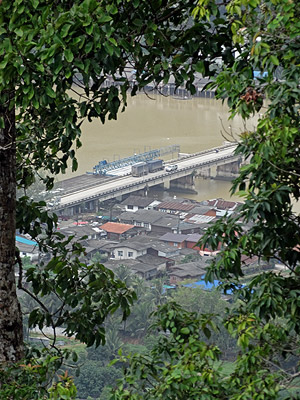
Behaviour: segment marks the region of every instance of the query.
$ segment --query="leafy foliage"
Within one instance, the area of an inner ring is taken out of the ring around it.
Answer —
[[[16,130],[16,141],[9,142],[10,154],[16,149],[17,167],[12,163],[9,167],[17,187],[29,188],[42,168],[42,180],[49,190],[53,185],[53,175],[64,172],[70,163],[73,170],[77,168],[75,149],[81,146],[80,128],[84,118],[112,119],[126,107],[127,92],[134,94],[151,82],[155,84],[167,83],[172,74],[177,86],[185,83],[191,93],[196,92],[193,83],[195,72],[216,77],[208,86],[216,88],[217,97],[228,101],[233,118],[237,113],[247,120],[252,114],[263,112],[254,131],[247,130],[241,134],[237,152],[248,161],[233,184],[232,191],[244,197],[239,216],[224,218],[208,230],[201,243],[215,248],[222,243],[221,256],[209,267],[206,279],[211,281],[215,277],[225,282],[225,288],[235,289],[243,276],[241,256],[256,256],[264,260],[276,259],[287,268],[287,273],[262,273],[238,292],[239,303],[226,318],[227,330],[235,336],[242,350],[234,373],[224,380],[216,364],[220,354],[219,349],[204,342],[199,335],[200,328],[208,337],[214,325],[212,315],[198,316],[185,312],[175,305],[165,305],[157,312],[158,326],[165,334],[150,356],[133,357],[126,385],[116,392],[116,398],[222,398],[243,399],[276,398],[279,390],[277,382],[290,383],[300,374],[283,367],[283,358],[288,353],[298,357],[300,324],[298,300],[299,290],[299,217],[293,213],[292,202],[300,198],[299,139],[299,101],[300,29],[297,2],[289,0],[233,0],[225,2],[223,7],[217,1],[199,0],[197,4],[190,0],[82,1],[2,0],[0,6],[0,101],[0,131],[6,133]],[[73,334],[90,345],[104,341],[104,318],[120,306],[126,318],[134,294],[99,263],[87,267],[82,261],[85,250],[70,239],[54,233],[57,217],[48,213],[42,201],[36,202],[24,195],[17,202],[17,228],[38,240],[40,249],[51,254],[53,259],[44,263],[40,269],[30,267],[25,275],[32,288],[34,297],[41,307],[31,313],[28,323],[56,327],[63,324],[69,336]],[[53,292],[61,301],[61,305],[53,315],[41,300]],[[23,283],[22,262],[17,254],[20,270],[19,289],[28,290]],[[135,81],[131,82],[126,72],[128,65],[135,69]],[[107,87],[102,86],[108,77],[118,84]],[[1,158],[6,156],[7,147],[2,147]],[[223,64],[215,65],[217,57]],[[240,222],[249,227],[246,231]]]
[[[130,357],[130,365],[118,389],[114,391],[112,398],[117,400],[124,399],[198,399],[275,399],[279,390],[279,386],[276,381],[276,375],[264,368],[261,356],[266,354],[266,350],[257,344],[238,359],[234,369],[229,376],[223,372],[222,365],[219,361],[221,351],[213,344],[208,344],[200,337],[204,334],[208,339],[212,331],[218,329],[213,316],[209,314],[202,314],[198,316],[194,313],[184,311],[181,307],[174,303],[168,303],[160,308],[155,314],[157,320],[155,325],[159,332],[163,333],[158,342],[153,348],[151,352],[145,355],[137,355]],[[251,333],[257,322],[254,318],[248,318],[243,321],[244,327],[240,332],[240,344],[246,349],[248,339],[254,337]],[[121,356],[120,359],[127,363],[127,358]]]
[[[202,341],[199,331],[204,328],[194,315],[196,326],[191,327],[191,316],[171,305],[163,307],[157,312],[158,326],[166,335],[161,346],[154,346],[152,353],[144,357],[133,357],[130,361],[130,369],[125,375],[123,384],[115,394],[115,399],[163,398],[186,399],[198,398],[263,399],[292,398],[292,394],[280,389],[289,387],[299,376],[299,268],[300,218],[293,211],[293,202],[299,200],[300,177],[299,162],[299,103],[300,48],[298,39],[300,32],[298,3],[288,0],[279,1],[271,0],[232,0],[225,3],[223,18],[228,21],[235,58],[232,64],[224,62],[208,87],[216,89],[216,96],[229,104],[231,116],[240,115],[246,121],[253,115],[258,116],[258,122],[253,131],[247,128],[240,135],[236,152],[246,161],[232,187],[232,192],[244,198],[244,202],[236,214],[222,218],[208,229],[198,244],[216,249],[221,246],[221,252],[207,269],[206,281],[221,280],[224,290],[230,289],[235,292],[237,302],[224,316],[224,324],[241,349],[235,363],[234,371],[223,378],[214,363],[221,354],[217,348],[210,349],[208,342]],[[244,287],[240,284],[243,277],[243,260],[245,256],[250,258],[254,256],[265,262],[277,262],[283,267],[280,272],[264,272],[259,274]],[[214,1],[200,0],[193,12],[194,17],[211,21],[218,27],[220,4]],[[232,134],[229,140],[236,140]],[[190,354],[193,345],[195,351]]]
[[[2,0],[0,10],[0,33],[2,45],[0,51],[0,102],[14,112],[16,120],[8,122],[16,130],[16,165],[9,166],[16,176],[16,185],[27,193],[29,188],[39,178],[49,191],[53,186],[54,176],[65,171],[69,164],[74,171],[77,167],[75,152],[80,146],[81,125],[84,119],[100,118],[103,123],[108,119],[116,119],[118,112],[125,110],[128,91],[133,95],[151,82],[155,85],[168,82],[171,75],[175,78],[176,87],[186,82],[186,87],[194,94],[194,75],[196,71],[211,74],[208,60],[221,56],[234,60],[230,53],[224,53],[222,43],[227,42],[230,47],[227,30],[224,24],[218,25],[219,39],[215,42],[216,33],[209,30],[210,21],[193,21],[190,17],[195,2],[186,0],[179,3],[173,0],[135,1],[103,1],[89,0],[68,2],[64,1],[22,0],[10,1]],[[89,344],[104,341],[104,331],[101,325],[108,313],[121,306],[126,317],[134,296],[98,263],[88,267],[83,264],[84,249],[55,232],[57,216],[47,211],[45,201],[34,201],[26,195],[17,199],[16,227],[21,233],[28,234],[38,242],[40,250],[49,253],[53,259],[37,269],[33,268],[23,274],[21,258],[17,258],[20,270],[19,289],[26,290],[22,280],[23,276],[32,285],[33,293],[42,308],[33,311],[29,319],[29,325],[65,326],[67,334],[73,335]],[[61,301],[61,309],[51,316],[42,300],[53,291]],[[5,111],[0,117],[0,127],[6,129],[8,124],[4,117]],[[136,78],[132,81],[128,67],[134,69]],[[102,84],[108,79],[116,84],[108,86]]]
[[[60,364],[59,357],[52,353],[42,352],[45,354],[33,354],[27,359],[25,364],[20,363],[12,365],[2,365],[0,369],[1,384],[0,389],[0,395],[2,399],[12,399],[39,400],[48,398],[54,400],[62,399],[71,400],[76,398],[77,390],[73,382],[72,377],[68,376],[67,372],[63,375],[58,377],[57,381],[51,385],[51,381]]]

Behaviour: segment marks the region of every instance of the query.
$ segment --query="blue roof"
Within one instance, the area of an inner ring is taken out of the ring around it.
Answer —
[[[24,238],[25,237],[16,236],[16,241],[22,243],[22,244],[33,245],[37,245],[37,242]]]
[[[205,282],[205,280],[202,280],[195,282],[183,285],[183,286],[188,287],[196,288],[197,287],[202,285],[205,290],[210,290],[219,286],[221,282],[217,281],[219,280],[214,280],[214,282],[213,283],[209,282]]]
[[[203,275],[202,280],[183,285],[185,287],[198,288],[196,287],[202,286],[203,289],[207,290],[211,290],[215,288],[216,288],[222,284],[223,283],[217,280],[214,280],[213,283],[209,282],[205,282],[204,277]],[[226,291],[226,294],[232,294],[234,290],[230,289]],[[241,285],[241,287],[244,287],[246,285]],[[235,288],[238,289],[238,287]]]

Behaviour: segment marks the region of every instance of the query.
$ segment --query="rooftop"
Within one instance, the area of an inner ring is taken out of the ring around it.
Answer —
[[[123,201],[122,201],[121,205],[130,205],[135,206],[146,207],[150,205],[151,203],[155,201],[155,199],[147,197],[131,195],[128,198]]]
[[[112,222],[108,222],[100,226],[100,228],[110,233],[122,234],[135,227],[133,226],[135,225],[125,224]]]
[[[119,217],[121,220],[142,222],[151,223],[158,221],[160,218],[165,217],[165,213],[159,212],[161,211],[151,210],[138,210],[135,212],[123,212]]]
[[[232,201],[227,201],[223,199],[219,198],[220,199],[213,199],[206,202],[204,202],[208,205],[221,210],[233,210],[239,203]]]
[[[185,241],[188,235],[182,234],[167,233],[165,234],[159,238],[160,240],[164,241],[177,243],[181,243]]]
[[[189,211],[195,207],[195,204],[190,204],[182,203],[174,201],[166,201],[161,203],[157,206],[155,207],[158,209],[166,209],[176,211]]]

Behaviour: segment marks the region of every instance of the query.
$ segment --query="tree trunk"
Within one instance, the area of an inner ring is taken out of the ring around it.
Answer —
[[[10,111],[8,105],[13,96],[13,91],[1,94],[0,115],[3,119],[4,123],[4,128],[0,128],[0,362],[15,362],[20,360],[23,356],[23,341],[22,318],[16,291],[16,286],[14,270],[15,268],[15,233],[16,227],[15,223],[16,209],[16,143],[15,120],[15,111],[14,106]]]

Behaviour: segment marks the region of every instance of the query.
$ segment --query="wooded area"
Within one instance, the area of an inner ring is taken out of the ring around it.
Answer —
[[[49,379],[70,353],[54,346],[46,355],[25,352],[22,334],[22,318],[15,287],[33,297],[39,305],[29,316],[29,325],[64,327],[67,334],[90,346],[105,342],[105,319],[120,308],[123,320],[128,316],[136,294],[101,264],[86,265],[79,260],[85,248],[55,231],[57,216],[48,213],[45,202],[36,202],[26,195],[26,190],[39,178],[48,190],[53,186],[53,176],[64,171],[69,164],[76,171],[77,163],[74,148],[80,148],[80,128],[84,118],[113,119],[126,108],[127,95],[134,95],[151,81],[158,85],[174,79],[177,86],[184,84],[193,95],[193,82],[196,71],[211,79],[210,88],[216,88],[216,97],[228,103],[232,117],[239,114],[245,121],[245,129],[240,136],[226,138],[240,142],[236,151],[248,161],[233,184],[232,192],[239,194],[244,202],[240,210],[240,218],[224,217],[208,230],[201,243],[216,248],[222,242],[221,257],[216,258],[207,271],[206,280],[220,279],[226,289],[235,290],[238,300],[223,318],[223,324],[241,348],[234,369],[223,380],[216,362],[220,356],[220,348],[203,340],[201,330],[208,338],[214,328],[212,316],[191,314],[172,302],[156,310],[159,331],[170,332],[152,351],[149,357],[133,356],[123,382],[114,395],[113,399],[197,399],[201,398],[264,399],[291,398],[282,391],[299,377],[299,344],[300,316],[299,301],[300,217],[293,212],[293,203],[300,197],[299,122],[300,8],[295,0],[234,0],[222,2],[208,0],[190,1],[157,0],[107,1],[86,0],[82,1],[2,0],[0,6],[0,289],[1,302],[0,325],[1,397],[7,399],[60,398],[59,389],[70,398],[76,398],[75,390],[68,375],[62,376],[59,384],[51,385]],[[15,229],[38,241],[40,249],[51,254],[51,261],[24,272],[21,258],[15,248]],[[285,267],[284,273],[263,272],[237,291],[243,273],[241,267],[242,255],[269,261],[275,259]],[[42,299],[53,293],[62,301],[62,308],[55,316]],[[258,112],[258,126],[248,130],[246,120]],[[128,65],[136,71],[136,80],[133,85],[125,72]],[[101,87],[108,76],[118,82],[119,86]],[[25,195],[16,201],[16,188],[23,188]],[[240,219],[251,226],[247,233],[243,229]],[[18,273],[17,286],[14,281],[15,267]],[[153,373],[148,381],[149,370]]]

